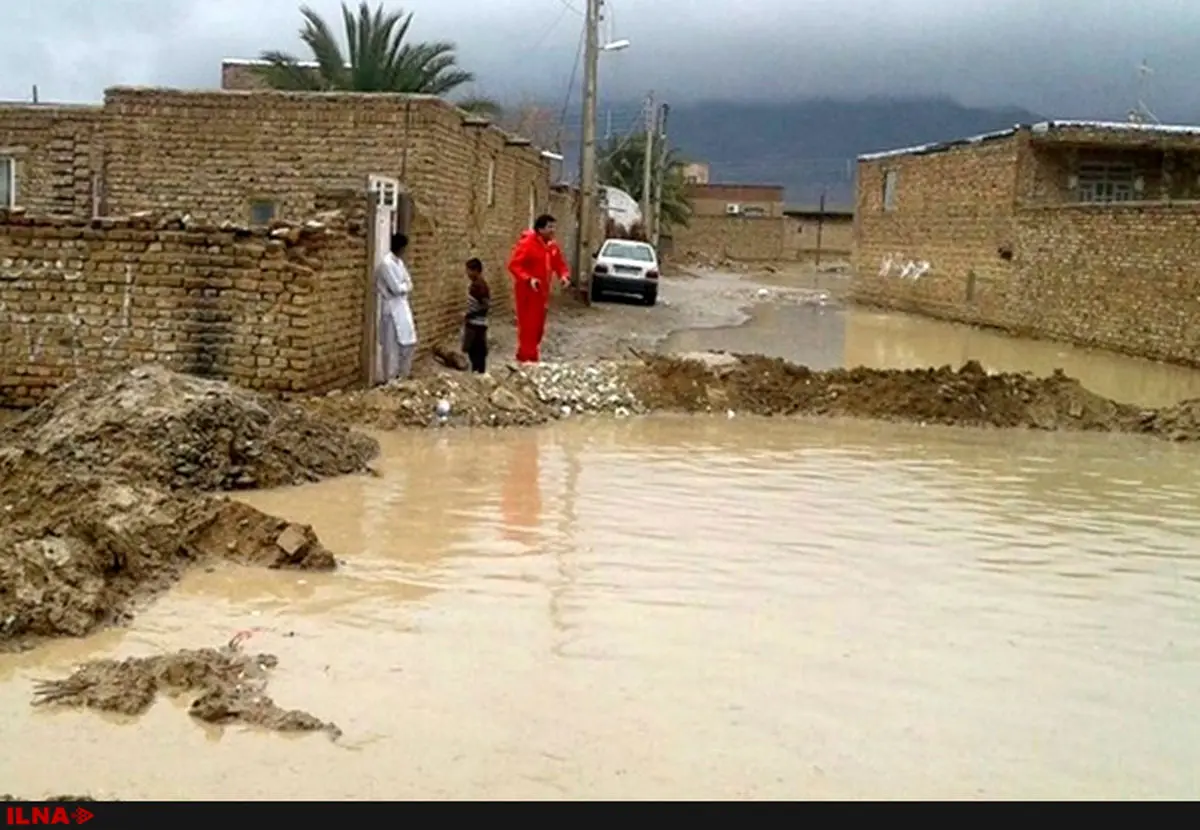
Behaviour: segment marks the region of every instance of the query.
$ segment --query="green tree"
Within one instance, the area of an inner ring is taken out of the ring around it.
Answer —
[[[381,4],[373,12],[364,0],[356,13],[343,3],[342,12],[347,51],[343,51],[329,24],[317,13],[307,6],[300,8],[305,22],[300,31],[300,38],[310,50],[315,67],[306,65],[290,53],[272,50],[263,52],[260,57],[267,64],[260,68],[260,74],[269,86],[280,90],[414,93],[446,96],[475,80],[473,74],[458,67],[455,44],[446,41],[408,42],[406,38],[414,15],[398,10],[385,12]],[[490,115],[498,111],[494,102],[473,97],[460,103],[476,113]]]
[[[624,191],[641,203],[643,195],[646,134],[642,132],[623,137],[612,137],[599,154],[598,175],[601,183]],[[674,226],[688,226],[692,213],[692,207],[687,195],[683,173],[684,163],[676,148],[667,146],[662,189],[662,230],[667,231]],[[657,185],[661,149],[654,151],[654,168],[651,178],[652,189]]]

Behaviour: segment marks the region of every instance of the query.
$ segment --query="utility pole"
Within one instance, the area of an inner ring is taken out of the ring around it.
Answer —
[[[825,215],[827,189],[823,188],[820,196],[816,244],[815,264],[819,266],[821,261],[822,241],[822,234]]]
[[[597,201],[597,163],[596,159],[597,85],[601,7],[604,0],[587,0],[585,30],[584,71],[584,88],[581,137],[582,141],[580,161],[581,168],[574,272],[578,286],[586,291],[590,304],[590,279],[593,241],[591,235],[593,216]]]
[[[654,223],[652,186],[653,188],[654,158],[654,134],[657,129],[657,113],[654,107],[654,97],[652,92],[647,95],[645,103],[644,122],[644,152],[641,200],[643,230],[646,234],[648,240],[652,238]]]
[[[662,224],[662,208],[664,183],[667,173],[668,149],[666,126],[670,107],[665,103],[660,106],[657,121],[658,145],[659,145],[656,174],[654,185],[653,228],[651,240],[656,250],[660,243]]]

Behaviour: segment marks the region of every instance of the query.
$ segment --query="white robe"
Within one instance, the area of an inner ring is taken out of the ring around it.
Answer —
[[[386,383],[401,374],[406,374],[417,339],[410,298],[413,285],[411,277],[402,260],[389,252],[376,270],[375,278],[379,319],[378,344],[379,348],[381,381]]]

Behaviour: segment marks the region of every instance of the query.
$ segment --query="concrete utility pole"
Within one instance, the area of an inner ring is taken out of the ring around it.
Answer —
[[[651,237],[652,244],[657,248],[660,242],[662,223],[662,208],[664,183],[667,172],[668,150],[666,127],[669,110],[669,106],[664,103],[659,108],[656,128],[659,146],[654,190],[653,229]]]
[[[657,113],[654,107],[654,97],[652,92],[647,95],[645,103],[644,122],[644,151],[641,201],[643,228],[649,240],[653,231],[653,195],[652,191],[654,167],[654,134],[656,130]]]
[[[597,200],[597,171],[596,148],[597,104],[597,82],[599,51],[600,19],[603,0],[587,0],[585,30],[583,110],[582,114],[580,196],[578,208],[575,261],[575,272],[578,285],[586,291],[590,303],[590,278],[592,263],[592,251],[594,240],[590,237]]]

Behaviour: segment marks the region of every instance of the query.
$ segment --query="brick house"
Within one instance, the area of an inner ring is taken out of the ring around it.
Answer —
[[[0,212],[0,337],[11,341],[0,362],[0,396],[18,384],[14,372],[23,357],[12,336],[35,344],[37,326],[58,331],[61,317],[78,311],[64,304],[81,302],[77,292],[54,293],[30,278],[30,252],[26,243],[43,216],[92,240],[84,248],[111,255],[95,234],[129,234],[129,229],[92,227],[94,218],[129,216],[144,212],[188,217],[194,227],[263,226],[276,221],[304,222],[317,212],[358,197],[365,205],[368,176],[383,175],[400,181],[403,223],[412,241],[409,258],[416,284],[414,307],[424,348],[454,338],[462,318],[463,260],[479,255],[491,275],[498,309],[505,310],[508,286],[503,263],[517,235],[551,204],[548,157],[524,139],[506,133],[434,96],[409,95],[113,88],[100,106],[0,105],[0,211],[15,207],[32,219],[17,224]],[[160,263],[138,245],[159,246],[162,240],[143,240],[143,235],[117,246],[131,270],[133,308],[153,296]],[[278,376],[253,385],[294,390],[349,383],[352,372],[344,367],[339,376],[300,380]],[[29,365],[60,381],[96,362],[77,349],[69,366]],[[345,295],[347,324],[361,326],[366,276]],[[66,279],[59,258],[37,250],[46,280]],[[358,247],[362,263],[325,263],[340,273],[355,267],[368,274],[365,240]],[[351,249],[329,242],[322,249],[341,252]],[[102,280],[96,290],[111,292],[119,289]],[[214,365],[209,373],[220,375],[229,367]],[[344,336],[362,340],[360,328]],[[28,297],[32,311],[18,311]]]
[[[860,302],[1185,364],[1200,363],[1200,127],[1069,121],[1051,121],[962,140],[863,156],[859,158],[854,234],[854,298]]]
[[[668,253],[685,258],[706,257],[744,261],[778,261],[792,256],[789,231],[795,231],[795,223],[784,217],[784,187],[773,185],[718,183],[691,183],[686,185],[685,193],[692,206],[692,216],[688,226],[673,228],[666,243]]]
[[[694,216],[719,216],[774,217],[782,216],[785,204],[785,188],[777,185],[712,183],[686,185],[686,194],[692,205]]]

